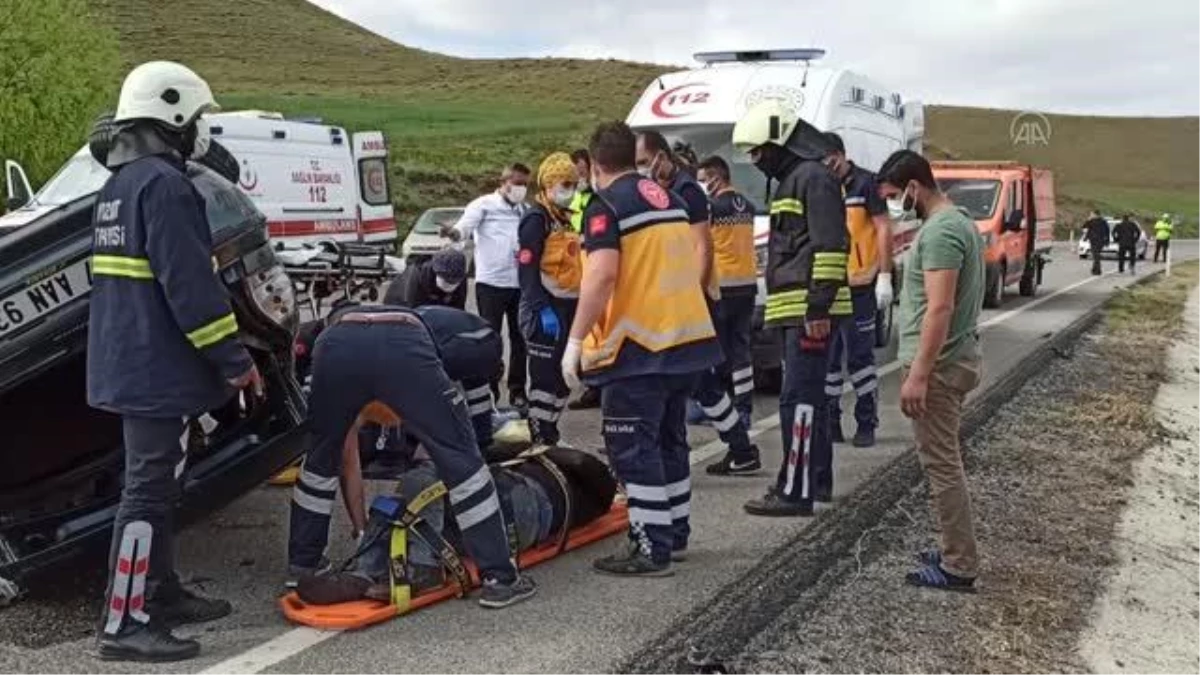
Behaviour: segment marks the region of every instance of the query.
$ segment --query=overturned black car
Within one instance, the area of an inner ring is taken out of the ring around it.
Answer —
[[[0,236],[0,466],[0,605],[11,598],[39,572],[78,554],[107,547],[123,479],[122,431],[119,417],[90,408],[85,401],[85,372],[93,208],[97,185],[68,200],[48,206],[35,196],[27,209],[38,210],[36,216]],[[221,507],[257,485],[298,457],[304,450],[305,399],[294,374],[292,348],[299,317],[292,285],[269,244],[265,216],[230,182],[207,166],[191,162],[187,169],[205,200],[213,235],[215,271],[227,286],[240,329],[239,337],[251,352],[266,383],[267,398],[257,404],[239,397],[191,425],[179,517],[184,523]],[[92,175],[105,169],[83,150],[63,170],[80,161]]]

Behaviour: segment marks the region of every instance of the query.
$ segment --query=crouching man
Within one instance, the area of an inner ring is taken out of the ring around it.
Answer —
[[[490,467],[503,513],[517,548],[522,551],[554,543],[565,544],[569,530],[593,522],[609,511],[617,486],[606,465],[596,457],[575,449],[556,447],[530,458],[522,458]],[[416,505],[442,480],[435,464],[418,461],[398,479],[397,498],[380,496],[371,507],[370,519],[348,571],[307,577],[299,582],[296,593],[308,604],[326,605],[362,599],[388,601],[391,596],[392,557],[407,560],[404,575],[415,595],[441,587],[445,581],[443,552],[435,549],[425,536],[406,537],[406,550],[392,550],[391,526],[397,505]],[[453,525],[445,522],[445,501],[442,497],[419,509],[419,516],[435,535],[447,541],[457,555],[463,553],[465,547]],[[352,521],[357,508],[349,503]],[[347,493],[359,492],[352,487]]]
[[[316,442],[305,458],[293,495],[288,550],[290,573],[302,579],[323,567],[331,512],[341,473],[344,446],[357,447],[357,430],[365,421],[393,427],[403,419],[405,430],[422,444],[448,491],[448,500],[465,547],[480,569],[483,587],[480,604],[486,607],[504,607],[535,595],[536,586],[532,579],[519,574],[514,566],[499,498],[489,470],[485,466],[470,422],[466,399],[447,373],[430,328],[414,310],[387,306],[345,306],[332,313],[313,350],[310,419]]]

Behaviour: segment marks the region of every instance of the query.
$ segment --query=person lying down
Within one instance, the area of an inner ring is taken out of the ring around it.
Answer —
[[[568,531],[597,520],[609,511],[618,487],[607,466],[597,458],[577,449],[554,447],[533,456],[516,458],[489,465],[514,549],[522,552],[554,543],[564,544]],[[407,504],[436,493],[439,478],[432,462],[418,460],[399,476],[395,498],[379,496],[373,503],[357,550],[343,571],[303,577],[297,582],[296,593],[307,604],[326,605],[365,599],[391,601],[392,557],[392,524]],[[454,518],[446,518],[445,495],[436,498],[416,514],[425,524],[411,529],[406,539],[404,575],[414,597],[443,586],[446,581],[445,555],[439,551],[440,541],[429,542],[427,526],[461,557],[465,550]]]

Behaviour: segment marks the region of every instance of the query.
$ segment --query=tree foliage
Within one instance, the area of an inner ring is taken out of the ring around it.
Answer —
[[[102,110],[114,108],[121,81],[121,62],[116,33],[93,16],[86,0],[3,0],[0,4],[0,160],[11,159],[21,163],[35,188],[51,176],[56,169],[85,142],[92,120]]]

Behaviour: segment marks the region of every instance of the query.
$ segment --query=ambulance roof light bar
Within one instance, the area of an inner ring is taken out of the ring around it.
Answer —
[[[818,48],[797,48],[791,49],[740,51],[699,52],[694,54],[694,59],[707,66],[716,63],[751,62],[800,61],[807,62],[820,59],[825,56],[826,50]]]

